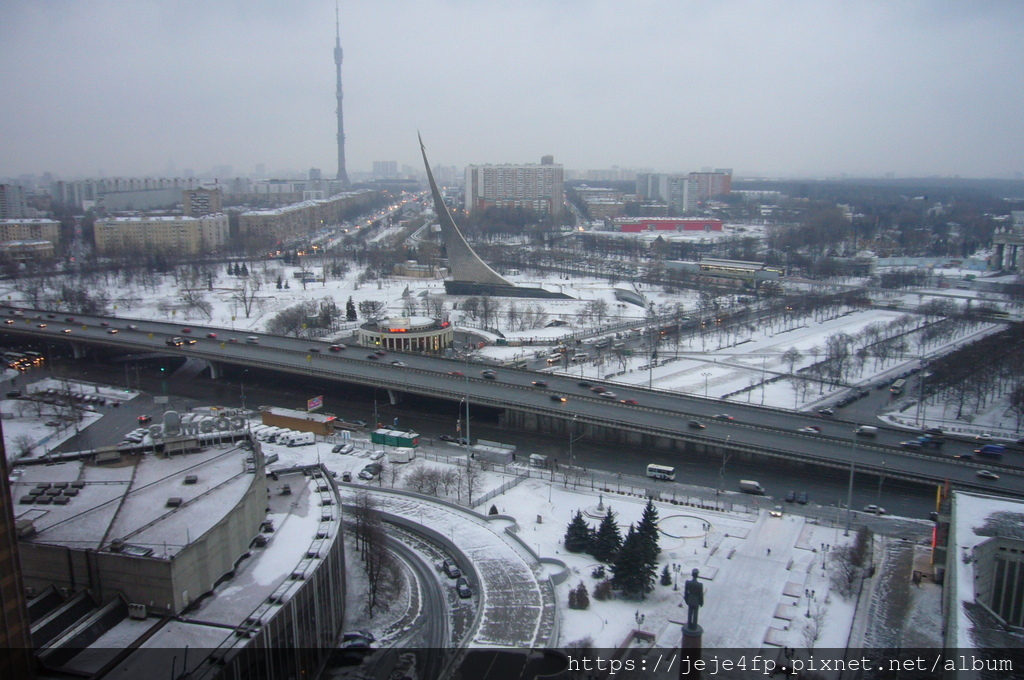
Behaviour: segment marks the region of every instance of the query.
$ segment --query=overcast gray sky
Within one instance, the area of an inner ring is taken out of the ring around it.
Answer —
[[[448,165],[537,162],[546,153],[570,169],[624,167],[671,171],[730,166],[738,174],[786,175],[1009,176],[1024,170],[1024,3],[1015,0],[958,2],[924,1],[608,0],[345,0],[340,8],[348,172],[368,171],[376,159],[418,166],[416,132],[421,130],[432,162]],[[336,173],[333,0],[0,0],[0,176],[49,171],[65,176],[161,174],[230,164],[236,174],[251,174],[261,162],[270,174],[320,167],[328,177]]]

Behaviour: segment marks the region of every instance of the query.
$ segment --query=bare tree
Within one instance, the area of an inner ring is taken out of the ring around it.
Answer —
[[[13,442],[16,459],[19,458],[30,456],[36,447],[34,440],[29,435],[19,435],[14,438]]]
[[[782,361],[788,365],[788,372],[791,376],[793,374],[795,365],[803,359],[803,354],[795,347],[790,347],[782,356]]]
[[[249,318],[258,301],[257,296],[262,287],[262,281],[258,274],[252,273],[250,276],[241,278],[238,285],[233,292],[230,299],[240,305],[244,312],[246,317]]]
[[[807,621],[805,622],[802,633],[803,640],[805,645],[809,651],[813,651],[816,643],[820,638],[823,632],[828,610],[825,602],[813,598],[809,604]]]
[[[481,469],[473,464],[473,461],[468,461],[467,465],[461,476],[462,486],[466,492],[467,504],[472,504],[474,493],[478,488],[482,481],[482,473]]]
[[[363,552],[363,566],[367,581],[367,593],[366,608],[368,615],[372,618],[377,610],[387,611],[401,591],[401,574],[398,561],[387,545],[387,536],[382,522],[378,519],[368,524],[366,532],[366,546]]]

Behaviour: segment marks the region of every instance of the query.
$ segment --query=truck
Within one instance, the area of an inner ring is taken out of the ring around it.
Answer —
[[[394,463],[407,463],[412,461],[416,456],[416,449],[409,447],[395,447],[388,455],[389,462]]]
[[[1006,446],[999,444],[987,444],[976,450],[975,449],[975,454],[982,457],[1000,459],[1006,451]]]
[[[752,480],[739,480],[739,488],[741,492],[756,495],[764,495],[765,491],[758,481]]]
[[[287,444],[290,447],[302,446],[315,444],[315,435],[311,432],[300,432],[291,436]]]
[[[878,428],[874,426],[863,425],[858,427],[854,431],[856,435],[862,436],[873,437],[877,434]]]

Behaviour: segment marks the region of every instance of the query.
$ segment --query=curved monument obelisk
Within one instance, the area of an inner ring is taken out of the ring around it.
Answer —
[[[517,286],[497,273],[478,256],[468,243],[457,227],[437,186],[427,159],[421,135],[418,135],[426,172],[445,247],[447,251],[452,280],[445,280],[445,289],[448,294],[457,295],[484,295],[508,297],[549,298],[571,299],[571,296],[558,292],[549,291],[543,288]]]
[[[454,281],[481,284],[496,284],[502,286],[515,286],[510,282],[501,276],[487,265],[472,249],[456,226],[436,184],[426,156],[422,137],[418,135],[429,184],[433,197],[434,203],[449,261],[449,265]]]

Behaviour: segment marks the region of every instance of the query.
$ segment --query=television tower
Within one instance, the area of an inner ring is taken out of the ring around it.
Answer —
[[[334,59],[336,66],[337,129],[338,163],[337,180],[341,181],[345,188],[350,185],[345,166],[345,153],[344,146],[345,140],[343,119],[341,66],[343,58],[343,52],[340,42],[340,25],[338,15],[338,6],[336,1],[336,45],[334,49]]]

